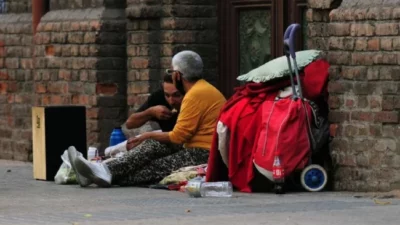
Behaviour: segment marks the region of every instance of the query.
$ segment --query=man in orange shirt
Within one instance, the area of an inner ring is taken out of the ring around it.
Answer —
[[[158,182],[173,171],[183,167],[203,164],[207,163],[215,126],[221,109],[226,101],[223,95],[217,89],[202,78],[203,72],[203,63],[201,57],[196,53],[192,51],[182,51],[174,56],[172,60],[172,70],[167,71],[173,75],[174,83],[179,91],[185,94],[181,105],[181,109],[175,126],[173,130],[169,132],[149,132],[128,140],[127,148],[131,150],[122,157],[110,162],[106,164],[90,163],[82,157],[77,157],[73,147],[69,149],[70,159],[78,173],[88,179],[88,181],[96,184],[102,187],[107,187],[113,184],[128,186]]]

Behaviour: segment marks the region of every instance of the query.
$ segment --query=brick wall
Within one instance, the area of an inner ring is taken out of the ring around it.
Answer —
[[[29,12],[31,7],[28,0],[24,1],[2,1],[1,7],[5,6],[0,13],[0,158],[20,160],[25,161],[29,160],[30,152],[32,151],[31,144],[31,123],[30,106],[33,100],[32,95],[32,61],[31,57],[32,31],[31,20],[32,16]]]
[[[0,158],[23,160],[29,160],[32,151],[31,142],[31,107],[51,105],[85,105],[87,109],[87,124],[88,144],[103,148],[107,146],[109,135],[113,127],[121,125],[127,117],[128,108],[132,110],[137,109],[147,98],[150,92],[160,87],[160,81],[165,69],[170,67],[171,56],[182,50],[189,49],[197,51],[203,58],[206,70],[205,78],[215,84],[216,78],[217,46],[217,30],[216,3],[212,0],[192,1],[116,0],[76,0],[72,1],[56,0],[49,0],[49,12],[41,19],[36,35],[32,38],[31,11],[31,0],[13,1],[3,0],[1,5],[0,28]]]
[[[142,1],[132,0],[127,0],[128,6],[126,12],[128,19],[127,32],[128,76],[128,101],[131,111],[135,110],[147,99],[148,93],[155,90],[160,87],[160,81],[164,73],[165,69],[170,68],[171,59],[173,55],[182,50],[194,50],[200,54],[205,64],[205,78],[209,81],[215,84],[216,78],[216,68],[218,43],[217,34],[216,1],[210,0],[180,0],[176,1],[168,0],[159,1],[149,0]]]
[[[103,149],[108,146],[109,135],[114,127],[122,124],[126,118],[126,47],[125,29],[126,25],[124,13],[124,9],[96,8],[85,8],[83,4],[68,6],[81,9],[58,9],[63,1],[51,1],[51,11],[42,18],[35,36],[34,66],[35,68],[34,77],[35,105],[85,105],[87,109],[87,125],[88,145],[99,147]],[[95,3],[100,1],[91,1]]]
[[[336,190],[350,190],[354,191],[383,190],[395,189],[400,187],[400,175],[398,171],[400,167],[399,116],[400,101],[398,95],[400,75],[400,71],[398,54],[400,49],[399,26],[398,21],[400,14],[399,1],[368,0],[318,1],[309,0],[310,5],[314,8],[308,11],[310,46],[314,48],[322,49],[327,52],[327,57],[332,66],[331,70],[329,87],[330,97],[329,103],[331,108],[330,119],[333,124],[332,129],[336,136],[332,144],[332,153],[337,167],[335,179]],[[340,7],[331,11],[335,5]],[[329,2],[322,6],[323,2]]]

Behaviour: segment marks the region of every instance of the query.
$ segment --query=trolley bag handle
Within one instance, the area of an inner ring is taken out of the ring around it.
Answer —
[[[287,58],[288,64],[290,71],[290,78],[292,90],[292,97],[293,99],[297,99],[298,98],[294,83],[294,79],[292,73],[293,75],[291,64],[289,55],[290,55],[289,49],[287,49],[286,44],[287,41],[289,44],[290,36],[291,32],[295,26],[295,24],[291,24],[286,30],[284,34],[284,54],[285,54]]]
[[[286,30],[284,36],[284,52],[287,58],[290,71],[290,78],[292,86],[293,95],[293,99],[295,99],[299,98],[303,99],[302,88],[296,59],[295,42],[295,36],[297,31],[300,27],[300,25],[298,24],[291,24]],[[294,84],[293,71],[290,57],[290,55],[293,60],[294,68],[294,72],[296,75],[297,83],[299,87],[299,95],[297,95]]]

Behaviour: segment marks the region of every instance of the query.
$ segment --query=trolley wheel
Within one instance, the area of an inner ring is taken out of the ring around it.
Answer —
[[[317,192],[323,190],[327,184],[328,178],[326,171],[324,168],[318,165],[314,164],[313,164],[309,166],[308,166],[302,171],[300,180],[303,187],[307,190],[311,192]]]
[[[275,184],[274,188],[275,194],[284,194],[284,188],[283,184]]]

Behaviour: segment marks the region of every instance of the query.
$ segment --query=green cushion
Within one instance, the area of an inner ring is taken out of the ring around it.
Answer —
[[[272,60],[254,69],[249,72],[238,77],[237,80],[241,81],[250,82],[255,82],[257,83],[270,81],[274,79],[281,78],[287,76],[289,76],[290,72],[286,56],[282,56]],[[296,52],[296,59],[299,70],[301,70],[306,66],[317,59],[320,55],[322,51],[314,50],[305,50]],[[292,67],[294,70],[293,61],[291,58]]]

